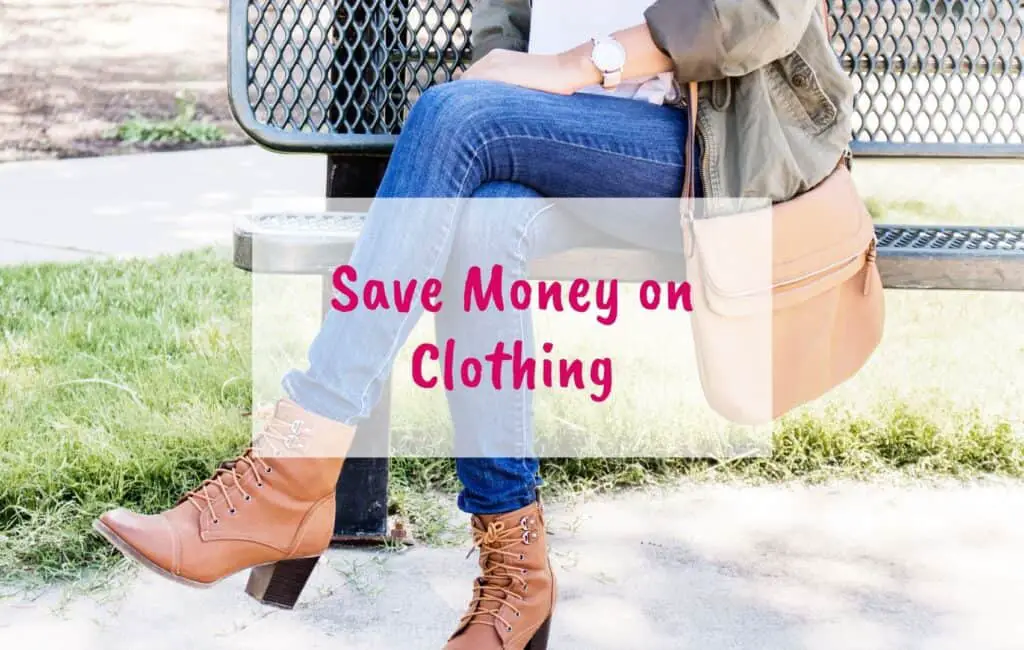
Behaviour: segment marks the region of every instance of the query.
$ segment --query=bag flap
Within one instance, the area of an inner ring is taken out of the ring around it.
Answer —
[[[848,279],[862,268],[865,253],[876,235],[871,218],[858,194],[851,175],[845,167],[840,167],[816,188],[792,200],[756,211],[693,221],[695,263],[690,269],[700,273],[701,292],[718,313],[750,313],[764,310],[769,295],[773,302],[768,308],[778,308],[793,300],[803,300],[831,288]]]

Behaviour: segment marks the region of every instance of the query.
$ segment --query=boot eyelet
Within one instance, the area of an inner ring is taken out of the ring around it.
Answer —
[[[522,575],[526,575],[528,573],[527,569],[524,568],[520,570]]]
[[[519,561],[525,561],[525,556],[524,554],[520,554],[519,557]]]
[[[216,525],[220,523],[219,519],[214,519],[213,521],[212,519],[212,524]]]
[[[268,474],[272,472],[272,467],[268,466],[265,471]]]
[[[252,499],[251,495],[247,495],[243,498],[246,502],[250,502]]]
[[[229,514],[233,516],[237,513],[237,511],[234,507],[229,510]]]
[[[520,527],[524,528],[525,530],[527,527],[528,521],[527,517],[524,516],[520,521],[519,523]]]
[[[516,611],[515,616],[516,618],[520,618],[521,617],[521,613],[517,612]]]
[[[507,626],[507,632],[511,633],[513,630],[512,626]]]
[[[257,482],[257,488],[263,489],[262,488],[264,487],[264,483],[263,482],[259,482],[258,484]]]

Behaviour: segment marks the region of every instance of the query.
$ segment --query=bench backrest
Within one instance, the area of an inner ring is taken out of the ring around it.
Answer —
[[[296,151],[387,153],[413,102],[430,85],[451,80],[470,63],[470,0],[230,0],[230,98],[238,122],[255,140],[272,149]],[[1024,83],[1021,79],[1024,7],[1016,0],[833,0],[834,47],[858,89],[853,137],[856,154],[979,157],[1024,157]]]

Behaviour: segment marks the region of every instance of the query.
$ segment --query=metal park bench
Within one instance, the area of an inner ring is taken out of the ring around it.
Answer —
[[[450,81],[470,62],[470,0],[230,0],[230,100],[237,121],[253,140],[271,150],[327,154],[327,197],[373,197],[391,149],[413,102],[430,85]],[[1017,0],[847,0],[833,8],[834,47],[858,89],[853,147],[855,158],[884,157],[1024,158],[1024,87],[1021,82],[1024,11]],[[880,266],[886,287],[900,289],[1024,290],[1024,227],[878,226]],[[348,258],[361,226],[361,214],[259,214],[235,230],[235,264],[250,272],[324,275],[329,289],[331,272]],[[380,458],[352,458],[339,481],[336,540],[377,540],[387,537],[388,460],[383,452]],[[537,262],[530,272],[542,278],[615,277],[625,281],[677,278],[683,263],[677,257],[624,247],[611,249],[573,251]],[[362,432],[375,440],[388,440],[389,399],[387,393]],[[261,253],[253,258],[254,241]]]

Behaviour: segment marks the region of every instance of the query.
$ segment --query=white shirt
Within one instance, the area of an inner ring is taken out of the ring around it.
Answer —
[[[605,89],[600,85],[588,86],[577,92],[590,94],[609,95],[622,98],[638,100],[660,105],[669,102],[675,102],[678,98],[672,72],[667,72],[647,78],[623,80],[614,91]]]

